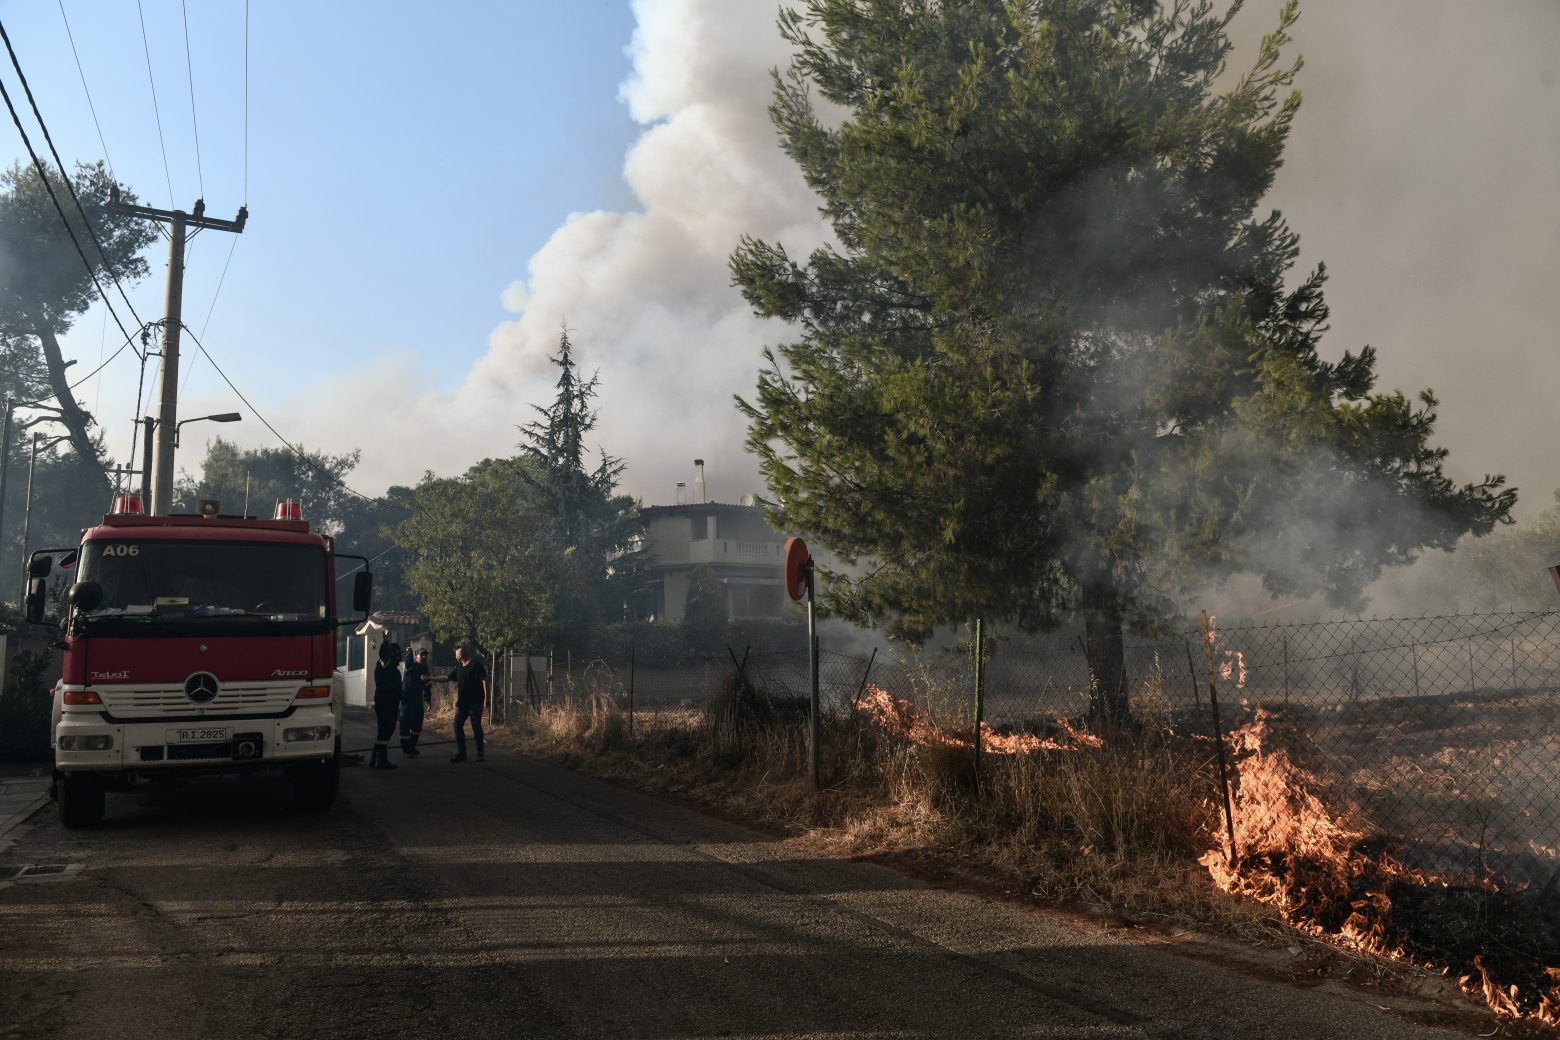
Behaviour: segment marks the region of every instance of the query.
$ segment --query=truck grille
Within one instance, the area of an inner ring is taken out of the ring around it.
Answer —
[[[102,699],[105,710],[117,716],[136,717],[163,715],[184,715],[190,712],[192,704],[182,688],[148,689],[110,689],[95,687]],[[262,714],[283,711],[291,703],[298,689],[297,683],[282,687],[270,686],[223,686],[214,700],[200,706],[212,714]]]

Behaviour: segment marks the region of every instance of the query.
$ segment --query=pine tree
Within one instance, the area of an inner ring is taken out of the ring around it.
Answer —
[[[558,353],[550,359],[559,371],[554,400],[549,406],[535,406],[540,418],[522,427],[521,456],[533,465],[520,471],[529,482],[537,507],[545,519],[557,564],[551,577],[555,588],[559,631],[566,639],[577,640],[588,625],[602,618],[620,619],[614,611],[614,574],[628,573],[637,536],[641,533],[636,501],[615,491],[626,463],[601,451],[598,465],[588,470],[585,441],[598,422],[592,406],[600,377],[580,378],[566,327],[560,334]]]
[[[1295,64],[1280,63],[1297,8],[1290,2],[1244,75],[1226,77],[1229,17],[1206,2],[1130,0],[807,0],[781,14],[780,31],[796,52],[769,110],[784,147],[818,195],[838,241],[797,264],[780,245],[745,238],[730,260],[734,281],[759,314],[789,322],[798,337],[770,352],[752,401],[740,400],[778,524],[805,532],[846,561],[873,560],[869,578],[829,575],[831,608],[909,634],[982,615],[1032,629],[1082,617],[1101,716],[1126,710],[1120,663],[1123,626],[1150,627],[1170,616],[1187,590],[1238,571],[1259,572],[1274,592],[1319,593],[1350,603],[1382,568],[1507,520],[1515,496],[1499,476],[1458,487],[1442,473],[1445,451],[1432,445],[1435,398],[1373,392],[1375,353],[1368,347],[1326,362],[1317,351],[1327,320],[1322,267],[1289,289],[1299,241],[1278,212],[1259,216],[1299,105]]]

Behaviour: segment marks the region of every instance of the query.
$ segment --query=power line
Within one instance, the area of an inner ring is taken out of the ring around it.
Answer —
[[[226,375],[201,342],[187,326],[183,326],[184,330],[196,344],[200,352],[209,362],[228,386],[271,433],[301,461],[354,496],[365,501],[373,501],[370,497],[359,492],[346,483],[342,478],[321,466],[308,455],[285,438],[248,400]]]
[[[187,2],[181,0],[181,5],[186,52],[187,68],[194,140],[197,161],[198,183],[200,190],[200,196],[204,198],[203,168],[200,149],[193,77],[193,72],[188,27]]]
[[[67,34],[84,91],[110,174],[117,179],[101,128],[89,88],[86,81],[83,67],[80,60],[66,13],[63,0],[58,0],[60,10]]]
[[[67,392],[72,391],[89,381],[109,365],[133,342],[133,334],[120,344],[117,349],[95,368],[84,376],[67,386]],[[40,406],[51,400],[58,400],[59,394],[52,392],[46,396],[30,402],[20,402],[13,404],[13,408],[27,408]]]
[[[231,241],[230,249],[210,306],[202,326],[201,335],[205,333],[224,284],[226,275],[234,253],[238,239],[234,237]]]
[[[249,154],[249,13],[249,0],[245,0],[244,47],[244,182],[243,201],[247,206],[248,192]]]
[[[43,165],[32,146],[9,94],[0,80],[0,92],[28,151],[66,232],[115,321],[128,342],[132,337],[119,318],[101,285],[77,238],[49,180]]]
[[[149,353],[149,346],[144,343],[146,329],[142,328],[143,344],[147,347],[140,352],[141,363],[138,384],[138,395],[132,422],[133,427],[132,440],[129,456],[132,464],[136,458],[136,445],[142,426],[141,417],[142,403],[145,386],[146,365]]]
[[[144,325],[109,263],[105,250],[83,206],[55,145],[5,28],[0,20],[0,35],[29,102],[30,106],[56,164],[60,170],[62,179],[83,222],[98,251],[104,267],[137,324]],[[55,206],[93,281],[110,312],[113,313],[113,307],[79,244],[56,198]],[[53,199],[54,192],[7,95],[6,101],[40,176]],[[122,333],[130,336],[115,312],[115,320]]]
[[[169,192],[170,206],[174,205],[174,194],[171,183],[171,172],[167,157],[165,141],[160,120],[160,108],[158,104],[146,30],[141,0],[137,0],[137,5],[147,69],[154,107],[154,111],[165,170],[165,176]]]
[[[118,346],[115,352],[85,376],[68,386],[67,390],[73,390],[90,380],[110,364],[123,352],[125,348],[130,346],[134,339],[133,334]]]

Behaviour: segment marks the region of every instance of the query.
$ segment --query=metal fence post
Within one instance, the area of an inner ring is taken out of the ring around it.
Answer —
[[[858,686],[858,690],[853,701],[853,712],[859,710],[859,705],[874,664],[878,649],[874,647],[861,680]]]
[[[1289,664],[1289,641],[1287,631],[1283,636],[1282,644],[1283,666],[1282,670],[1284,703],[1286,707],[1289,705],[1290,695]]]
[[[1195,670],[1195,665],[1188,638],[1184,643],[1188,661],[1188,666],[1192,687],[1194,707],[1194,711],[1200,708],[1200,698],[1199,685]]]
[[[628,724],[629,740],[633,740],[635,736],[635,682],[636,648],[631,643],[630,654],[630,671],[628,687]]]
[[[982,729],[984,718],[984,655],[983,620],[977,617],[974,625],[975,680],[974,703],[974,762],[977,791],[979,790],[983,740]]]
[[[1235,832],[1230,784],[1221,728],[1213,666],[1213,643],[1207,611],[1203,611],[1203,639],[1205,647],[1208,685],[1212,721],[1214,732],[1228,835],[1227,863],[1233,867],[1235,859]]]

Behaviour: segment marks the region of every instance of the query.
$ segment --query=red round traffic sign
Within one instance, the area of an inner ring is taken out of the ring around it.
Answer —
[[[793,536],[787,539],[784,546],[785,564],[785,579],[787,592],[793,600],[799,600],[803,597],[807,584],[806,577],[810,556],[806,543],[802,538]]]

